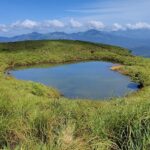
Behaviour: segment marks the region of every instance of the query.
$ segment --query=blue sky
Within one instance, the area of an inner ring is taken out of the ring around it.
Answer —
[[[74,32],[91,29],[92,28],[100,30],[126,30],[127,28],[134,29],[140,29],[145,28],[150,29],[150,0],[0,0],[0,36],[4,35],[9,36],[25,33],[36,31],[39,32],[48,32],[57,31]]]

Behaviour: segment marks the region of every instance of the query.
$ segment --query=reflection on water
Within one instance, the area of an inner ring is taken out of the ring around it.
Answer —
[[[64,96],[71,98],[95,99],[104,99],[114,97],[123,96],[138,89],[138,85],[136,83],[132,82],[130,78],[119,73],[114,71],[110,70],[110,67],[114,65],[112,63],[95,61],[93,62],[86,62],[71,64],[67,64],[51,66],[42,66],[30,68],[26,68],[17,69],[13,71],[10,73],[18,79],[29,80],[39,82],[44,84],[50,86],[57,88]]]

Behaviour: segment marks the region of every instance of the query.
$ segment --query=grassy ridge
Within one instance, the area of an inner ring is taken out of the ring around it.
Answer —
[[[132,56],[127,50],[117,47],[77,41],[26,41],[28,42],[0,43],[0,125],[0,147],[10,149],[30,149],[71,150],[69,149],[76,150],[105,150],[109,149],[118,150],[149,150],[150,138],[150,86],[150,60],[148,59]],[[132,79],[140,83],[143,88],[137,93],[121,98],[115,98],[108,102],[101,102],[84,101],[80,100],[72,101],[66,98],[61,97],[59,93],[56,89],[49,88],[41,84],[30,82],[19,81],[11,77],[8,77],[4,74],[5,70],[18,66],[24,66],[43,63],[61,63],[79,61],[83,61],[85,60],[102,60],[115,62],[123,64],[123,66],[120,71],[131,76]]]

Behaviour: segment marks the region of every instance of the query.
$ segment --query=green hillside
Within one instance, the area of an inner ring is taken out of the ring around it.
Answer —
[[[45,150],[124,150],[150,150],[150,59],[140,57],[132,56],[128,50],[118,47],[101,44],[96,44],[78,41],[71,41],[61,40],[59,41],[32,41],[8,43],[0,43],[0,148],[21,150],[19,149],[36,150],[40,149]],[[122,98],[114,98],[110,101],[105,101],[75,100],[70,100],[61,96],[58,90],[50,88],[38,83],[21,81],[5,74],[6,71],[15,67],[16,66],[28,66],[36,64],[57,63],[63,63],[80,61],[84,61],[87,60],[100,60],[113,62],[122,64],[121,69],[120,66],[118,72],[128,75],[136,82],[140,83],[141,89],[137,92]]]

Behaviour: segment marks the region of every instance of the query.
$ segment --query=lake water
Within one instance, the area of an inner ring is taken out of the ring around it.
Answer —
[[[58,89],[65,97],[72,98],[93,99],[97,100],[98,99],[103,99],[123,96],[132,92],[138,90],[138,84],[132,82],[130,78],[119,73],[111,70],[110,69],[114,64],[106,62],[95,61],[93,62],[83,62],[72,64],[68,64],[49,66],[38,66],[30,68],[18,68],[14,70],[11,71],[11,74],[18,79],[27,80],[29,80],[42,83],[48,86],[54,87]]]

